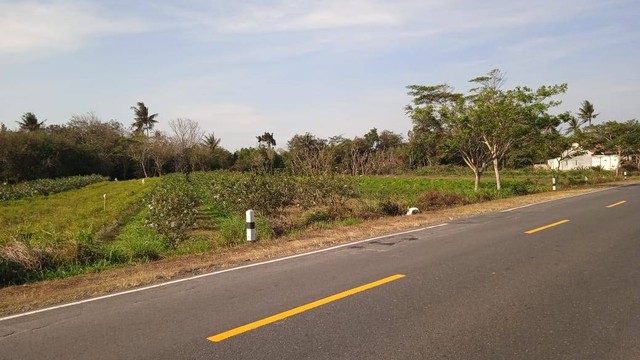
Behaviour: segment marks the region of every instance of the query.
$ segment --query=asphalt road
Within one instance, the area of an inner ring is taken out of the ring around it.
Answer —
[[[631,185],[558,201],[456,221],[443,226],[359,243],[324,252],[237,270],[90,302],[0,321],[0,359],[482,359],[640,359],[640,186]]]

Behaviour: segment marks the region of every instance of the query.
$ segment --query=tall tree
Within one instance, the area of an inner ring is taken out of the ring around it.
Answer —
[[[481,177],[486,169],[491,163],[492,156],[489,150],[482,141],[479,118],[470,115],[472,110],[469,106],[467,99],[463,94],[454,92],[452,88],[445,84],[431,86],[413,85],[407,86],[409,90],[408,94],[413,97],[412,103],[405,108],[412,117],[419,116],[423,119],[427,119],[429,123],[435,125],[443,141],[442,145],[445,150],[457,152],[462,158],[465,163],[474,173],[474,190],[478,190]]]
[[[526,87],[517,87],[511,90],[502,90],[506,78],[500,70],[492,70],[486,75],[471,80],[477,87],[472,89],[468,95],[453,92],[452,88],[445,84],[433,86],[423,86],[415,85],[409,86],[409,95],[413,97],[413,103],[406,108],[412,119],[419,117],[443,134],[445,147],[456,150],[475,174],[477,191],[479,178],[488,165],[487,156],[494,168],[497,189],[501,190],[500,166],[507,153],[513,150],[515,146],[538,138],[542,132],[559,124],[558,119],[546,113],[549,108],[558,105],[558,101],[548,100],[552,96],[566,92],[567,84],[540,87],[536,91]]]
[[[130,108],[134,111],[134,121],[132,127],[134,133],[139,134],[143,134],[146,130],[147,137],[149,137],[150,131],[154,126],[157,121],[156,119],[158,115],[157,113],[155,114],[149,115],[149,110],[143,102],[139,102],[135,105]]]
[[[211,134],[205,135],[203,141],[205,146],[213,153],[218,147],[220,143],[221,139],[216,137],[214,133],[212,132]]]
[[[496,181],[496,189],[501,190],[500,165],[506,154],[514,148],[517,144],[521,144],[537,138],[544,131],[559,124],[557,118],[548,116],[547,112],[549,108],[559,105],[560,101],[549,100],[554,96],[566,92],[567,84],[542,86],[536,90],[526,87],[519,86],[509,90],[503,90],[502,86],[505,81],[505,74],[496,69],[491,71],[486,75],[470,81],[480,86],[473,89],[467,98],[471,109],[470,116],[481,135],[481,139],[491,154]]]
[[[263,170],[266,172],[272,172],[274,167],[274,162],[276,154],[274,148],[276,145],[276,141],[274,138],[273,133],[264,132],[264,134],[256,137],[258,141],[258,147],[262,155],[263,159]]]
[[[592,124],[592,120],[593,120],[600,114],[596,114],[595,111],[593,104],[586,100],[582,102],[582,103],[577,115],[580,120],[581,124],[587,124],[590,128]]]
[[[26,112],[26,113],[22,115],[21,120],[17,122],[19,125],[21,130],[31,131],[35,131],[41,129],[45,121],[40,122],[36,116],[36,115],[30,112]]]
[[[204,137],[204,133],[196,121],[189,119],[178,118],[174,120],[173,119],[169,121],[169,125],[173,132],[171,139],[173,145],[176,164],[176,170],[188,174],[195,169],[200,160],[197,155],[200,153],[194,151],[197,146],[202,146],[201,144]]]
[[[259,145],[265,145],[269,148],[272,148],[276,146],[276,142],[274,138],[272,133],[265,132],[264,134],[256,137]]]

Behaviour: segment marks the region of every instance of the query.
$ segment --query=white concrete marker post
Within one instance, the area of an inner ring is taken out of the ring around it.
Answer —
[[[247,210],[246,213],[246,225],[247,237],[247,241],[251,242],[256,240],[255,219],[255,217],[254,210]]]
[[[624,178],[626,181],[627,177],[627,171],[624,171]]]
[[[554,175],[552,178],[552,190],[555,191],[557,190],[556,185],[556,178]]]
[[[103,194],[103,210],[106,211],[106,200],[107,194],[105,194],[107,193]]]

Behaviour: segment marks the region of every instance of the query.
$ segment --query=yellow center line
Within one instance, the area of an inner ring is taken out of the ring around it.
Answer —
[[[215,342],[219,342],[229,338],[243,333],[304,312],[329,303],[355,294],[405,277],[405,275],[398,274],[351,289],[301,306],[292,309],[248,324],[241,326],[207,338],[209,340]]]
[[[569,222],[571,220],[566,219],[564,220],[563,220],[550,224],[537,228],[524,232],[527,234],[531,234],[559,225]]]
[[[611,208],[622,204],[626,202],[627,201],[622,200],[624,201],[620,201],[616,203],[606,206],[606,208]]]

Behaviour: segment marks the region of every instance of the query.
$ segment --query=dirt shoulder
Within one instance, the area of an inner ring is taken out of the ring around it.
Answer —
[[[578,195],[623,184],[617,183],[572,190],[543,193],[464,206],[408,216],[382,218],[358,224],[331,229],[315,230],[292,236],[199,254],[161,260],[156,262],[118,267],[97,273],[86,274],[66,279],[52,280],[0,289],[0,315],[9,315],[75,300],[85,299],[139,286],[165,281],[171,279],[223,269],[254,262],[301,253],[311,250],[371,237],[403,231],[446,222],[456,219],[502,210],[510,208]]]

